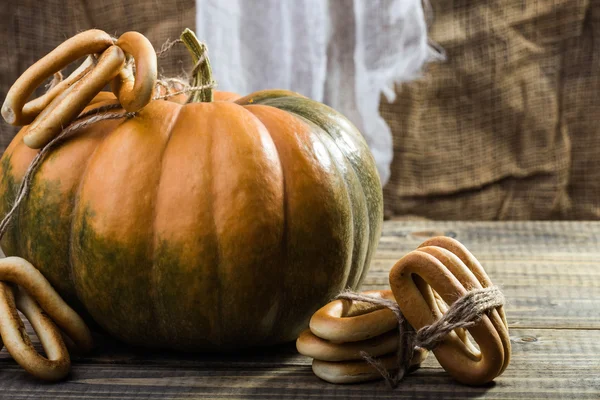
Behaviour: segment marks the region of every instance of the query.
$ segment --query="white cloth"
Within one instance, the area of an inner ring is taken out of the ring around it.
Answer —
[[[363,134],[373,153],[383,185],[389,178],[393,152],[392,137],[389,128],[379,113],[380,94],[384,93],[391,102],[395,96],[394,83],[410,80],[416,77],[429,55],[424,14],[420,0],[197,0],[196,32],[199,39],[207,43],[218,88],[243,94],[266,88],[278,88],[292,90],[331,106],[347,116]]]

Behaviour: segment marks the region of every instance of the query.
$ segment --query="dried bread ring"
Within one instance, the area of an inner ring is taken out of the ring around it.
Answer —
[[[299,336],[296,342],[296,347],[299,353],[306,356],[323,361],[339,361],[362,360],[361,352],[366,352],[371,356],[376,357],[396,352],[398,347],[398,334],[397,330],[392,330],[379,336],[362,341],[343,343],[334,343],[318,337],[311,332],[310,329],[305,329]]]
[[[6,122],[13,125],[25,125],[31,123],[38,114],[57,96],[75,81],[75,77],[80,75],[81,71],[71,75],[73,78],[57,86],[43,96],[26,104],[33,91],[49,77],[58,72],[74,61],[91,54],[102,53],[113,44],[113,39],[106,32],[95,29],[91,29],[73,36],[58,46],[52,51],[27,69],[15,82],[9,90],[2,106],[1,113]]]
[[[328,382],[339,384],[355,383],[381,379],[381,374],[372,366],[365,361],[355,361],[335,362],[325,361],[314,359],[312,365],[312,370],[316,376]],[[428,353],[425,349],[415,348],[409,371],[416,369],[425,359]],[[387,370],[395,370],[398,366],[398,359],[396,353],[377,358]]]
[[[140,110],[151,101],[157,80],[157,58],[153,47],[149,40],[143,35],[137,32],[127,32],[120,36],[116,43],[125,53],[132,56],[135,62],[135,77],[130,67],[122,68],[118,75],[111,81],[111,88],[113,92],[117,97],[123,108],[129,112],[135,112]]]
[[[25,71],[11,87],[2,106],[1,112],[4,119],[9,123],[15,125],[30,124],[23,140],[26,145],[34,149],[42,148],[61,132],[69,123],[73,121],[106,84],[112,81],[112,88],[124,109],[129,112],[137,112],[151,101],[157,80],[157,65],[156,54],[149,40],[137,32],[127,32],[116,41],[105,32],[93,29],[78,34],[64,42]],[[33,92],[42,82],[53,74],[57,73],[69,64],[86,55],[93,55],[95,58],[89,58],[69,77],[52,88],[45,94],[31,101],[26,102]],[[134,77],[131,69],[125,66],[125,52],[134,58],[136,68]],[[97,56],[98,62],[92,62]]]
[[[18,257],[7,257],[0,260],[0,335],[9,353],[23,368],[40,379],[53,381],[62,379],[68,374],[70,367],[70,359],[58,327],[84,352],[92,349],[93,341],[90,331],[84,322],[60,297],[40,272],[26,260]],[[17,311],[21,310],[29,320],[38,336],[48,358],[39,355],[32,345]],[[5,281],[19,285],[15,296],[11,287]]]
[[[31,298],[25,293],[19,291],[16,301],[11,287],[4,282],[0,282],[0,324],[0,334],[8,351],[18,364],[35,377],[43,380],[54,381],[62,379],[69,373],[71,364],[69,354],[63,341],[60,332],[56,326]],[[33,346],[28,336],[23,323],[16,309],[20,309],[28,319],[39,338],[48,357],[41,356]]]
[[[317,311],[311,318],[309,325],[311,332],[323,339],[336,343],[356,342],[366,340],[380,335],[396,328],[398,321],[391,310],[363,302],[354,302],[346,300],[334,300]],[[383,291],[366,291],[361,294],[394,301],[394,294],[387,289]]]
[[[405,256],[395,264],[390,273],[390,285],[400,308],[410,324],[417,330],[434,323],[439,317],[432,308],[415,282],[415,276],[424,281],[449,305],[466,294],[469,290],[479,288],[491,283],[481,267],[480,271],[468,257],[464,257],[469,263],[468,267],[460,257],[449,250],[459,248],[456,240],[449,238],[438,238],[427,242],[425,247],[421,247]],[[457,380],[463,383],[475,385],[490,382],[506,368],[510,357],[510,346],[507,327],[501,315],[502,311],[492,310],[489,315],[484,315],[479,322],[467,329],[479,346],[479,351],[465,343],[465,337],[461,337],[455,332],[450,333],[433,351],[443,368]],[[464,246],[461,255],[465,256]]]
[[[417,249],[432,255],[442,262],[457,278],[463,286],[469,290],[485,288],[493,286],[493,283],[479,262],[466,247],[456,240],[448,237],[436,237],[425,242]],[[503,365],[499,375],[504,371],[510,362],[511,347],[504,307],[501,306],[487,313],[490,319],[501,339],[505,355]],[[470,342],[464,335],[463,341],[468,347]],[[467,267],[471,274],[467,273],[462,266]],[[456,257],[462,262],[457,262]],[[460,331],[457,331],[460,337]],[[476,349],[472,351],[476,353]]]
[[[66,78],[62,80],[55,85],[44,94],[30,101],[23,106],[23,114],[27,116],[29,123],[47,107],[50,103],[53,100],[74,84],[89,72],[95,66],[95,57],[90,56]]]
[[[24,143],[29,147],[36,149],[41,148],[49,142],[62,131],[63,127],[73,120],[103,88],[107,84],[116,76],[124,65],[125,57],[123,52],[118,46],[111,46],[100,55],[96,66],[75,83],[53,99],[47,107],[40,113],[29,127],[23,139]]]
[[[461,243],[457,240],[447,237],[441,236],[429,239],[420,245],[419,249],[432,246],[448,250],[453,254],[457,256],[473,274],[480,286],[486,288],[494,285],[481,264],[473,254]],[[501,335],[501,339],[505,350],[505,358],[503,367],[500,373],[504,372],[510,361],[511,347],[510,338],[508,332],[508,324],[506,318],[504,307],[502,306],[490,313],[493,324]],[[460,281],[465,285],[467,281]],[[500,316],[500,322],[498,319]]]

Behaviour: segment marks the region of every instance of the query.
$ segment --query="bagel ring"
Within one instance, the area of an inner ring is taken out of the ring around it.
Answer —
[[[398,321],[391,310],[363,302],[356,302],[338,299],[327,304],[316,312],[311,318],[309,325],[310,331],[320,338],[336,343],[342,343],[362,341],[378,336],[396,328]],[[388,290],[378,291],[365,291],[361,294],[378,298],[395,301],[392,291]]]
[[[390,285],[402,312],[410,324],[417,330],[432,324],[438,319],[444,306],[438,301],[438,309],[432,309],[417,281],[424,281],[449,305],[466,294],[469,290],[482,288],[491,286],[491,281],[481,266],[467,249],[454,239],[443,237],[439,237],[428,240],[416,250],[409,253],[396,263],[390,273]],[[453,331],[432,351],[444,369],[460,382],[473,385],[483,384],[491,381],[504,371],[510,360],[510,342],[506,320],[501,306],[483,316],[479,322],[467,329],[479,346],[479,350],[472,345],[466,335]]]

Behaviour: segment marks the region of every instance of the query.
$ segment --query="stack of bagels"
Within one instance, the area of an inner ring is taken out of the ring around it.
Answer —
[[[312,369],[319,378],[332,383],[354,383],[383,378],[384,373],[373,366],[372,360],[390,372],[399,368],[398,347],[401,343],[399,336],[398,319],[390,309],[369,302],[338,299],[325,305],[312,316],[308,329],[301,333],[296,343],[299,353],[313,358]],[[390,272],[390,290],[368,291],[359,294],[397,303],[404,317],[415,331],[431,326],[447,312],[454,302],[474,290],[492,289],[493,284],[477,259],[457,240],[447,237],[436,237],[430,239],[398,261]],[[510,360],[510,342],[505,314],[502,306],[493,306],[466,329],[460,328],[454,329],[433,347],[432,351],[442,367],[456,380],[464,384],[478,385],[490,382],[505,370]],[[415,370],[427,356],[428,351],[420,347],[414,347],[414,354],[410,362],[410,369]]]

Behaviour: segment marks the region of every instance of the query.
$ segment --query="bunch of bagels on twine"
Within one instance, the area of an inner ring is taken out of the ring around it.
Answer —
[[[494,286],[478,260],[457,240],[447,237],[433,237],[399,260],[390,271],[389,279],[392,290],[369,291],[360,293],[343,292],[334,300],[320,309],[311,317],[309,329],[302,332],[295,344],[301,354],[313,358],[312,369],[319,378],[332,383],[355,383],[384,378],[393,389],[409,373],[416,370],[431,350],[445,370],[456,380],[464,384],[479,385],[491,382],[505,370],[509,363],[511,349],[507,323],[503,307],[504,297],[498,288]]]

